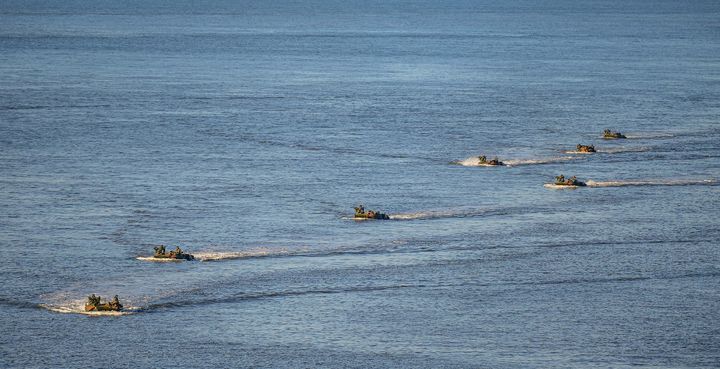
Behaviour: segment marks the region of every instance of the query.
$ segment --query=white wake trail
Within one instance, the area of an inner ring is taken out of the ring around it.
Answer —
[[[626,180],[604,181],[587,180],[587,187],[613,187],[636,186],[677,186],[700,185],[712,185],[717,183],[717,181],[713,179],[704,179],[700,180],[690,179],[662,179],[658,180]]]
[[[515,166],[536,165],[549,164],[576,160],[579,158],[572,156],[564,156],[560,157],[541,158],[527,159],[514,159],[500,160],[503,164],[503,166],[513,167]],[[480,162],[477,156],[473,156],[462,160],[454,161],[453,164],[470,167],[498,167],[500,166],[480,163]]]

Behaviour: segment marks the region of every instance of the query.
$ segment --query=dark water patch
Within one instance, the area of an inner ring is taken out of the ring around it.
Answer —
[[[627,180],[605,181],[599,181],[589,180],[586,182],[588,187],[615,187],[638,186],[696,186],[700,185],[709,186],[714,186],[718,184],[718,181],[714,179],[650,179],[646,180]]]
[[[318,145],[309,144],[297,142],[289,142],[259,138],[254,140],[252,140],[262,145],[277,146],[305,151],[318,152],[328,152],[337,154],[366,157],[397,159],[408,159],[424,161],[439,161],[435,158],[426,157],[420,156],[416,156],[405,154],[397,154],[378,152],[371,152],[360,149],[351,149]]]
[[[67,109],[74,109],[97,108],[109,108],[113,106],[109,104],[95,104],[93,105],[0,105],[0,110],[51,110],[56,109],[60,110]]]
[[[656,132],[639,132],[635,133],[631,132],[632,133],[625,133],[627,139],[633,140],[634,139],[638,140],[647,139],[670,139],[676,137],[676,135],[672,133]]]
[[[246,100],[251,101],[256,100],[260,101],[271,100],[279,100],[291,98],[289,96],[281,95],[216,95],[195,95],[193,96],[182,96],[178,99],[185,100]],[[301,97],[293,96],[292,99],[302,99]]]
[[[185,300],[151,304],[146,307],[143,311],[152,311],[190,306],[229,303],[235,303],[250,300],[289,297],[308,295],[337,294],[345,293],[364,292],[382,291],[386,290],[410,288],[418,288],[427,287],[424,285],[388,285],[386,286],[363,286],[335,288],[313,289],[289,291],[263,292],[250,292],[227,296],[194,300]]]
[[[442,160],[430,157],[396,153],[390,153],[379,151],[369,151],[361,149],[337,147],[300,142],[286,141],[259,137],[251,134],[243,133],[242,134],[229,132],[224,129],[205,128],[197,131],[199,133],[214,137],[218,137],[229,140],[233,140],[237,142],[250,142],[255,143],[261,146],[274,147],[278,147],[309,152],[323,152],[347,156],[394,159],[410,160],[442,163]]]
[[[605,283],[628,282],[655,280],[669,280],[682,279],[705,278],[713,278],[720,277],[720,272],[709,272],[707,273],[695,273],[661,276],[625,276],[615,277],[593,278],[575,278],[559,280],[526,282],[519,282],[501,283],[504,285],[518,285],[516,286],[529,285],[535,286],[542,285],[555,285],[578,284],[594,284]]]
[[[551,242],[545,243],[522,243],[518,246],[516,241],[510,244],[502,242],[502,240],[492,240],[486,238],[474,243],[463,245],[469,239],[477,238],[479,236],[472,234],[461,234],[451,236],[423,239],[412,239],[404,240],[403,245],[368,247],[332,250],[314,253],[301,253],[292,256],[307,257],[325,257],[343,255],[407,254],[416,254],[455,251],[481,251],[504,250],[521,250],[567,248],[587,248],[607,246],[636,245],[689,244],[712,244],[716,240],[708,239],[662,239],[640,240],[620,240],[610,241],[578,239],[562,243]],[[488,259],[479,258],[472,261],[483,261]],[[531,254],[523,254],[518,257],[527,257]],[[465,258],[459,262],[466,262]]]
[[[7,297],[0,297],[0,306],[5,306],[20,309],[38,309],[40,308],[38,304],[33,302],[27,301],[18,300],[13,298]]]

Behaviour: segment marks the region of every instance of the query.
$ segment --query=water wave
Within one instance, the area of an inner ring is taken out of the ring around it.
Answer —
[[[718,182],[713,179],[704,179],[700,180],[690,179],[661,179],[659,180],[627,180],[605,181],[600,181],[588,180],[586,183],[587,187],[613,187],[636,186],[679,186],[702,185],[714,185]],[[581,186],[558,185],[553,183],[547,183],[543,186],[550,189],[576,189]]]
[[[288,255],[292,252],[286,249],[255,248],[253,249],[238,251],[209,251],[191,252],[197,261],[213,261],[239,259],[250,258],[270,257],[275,256]],[[166,263],[166,262],[179,262],[186,261],[181,259],[159,258],[155,258],[151,256],[139,256],[135,259],[142,261]]]
[[[35,305],[57,313],[104,317],[114,317],[142,313],[161,312],[189,306],[234,303],[240,303],[251,300],[280,298],[311,295],[326,295],[356,293],[365,293],[378,291],[421,288],[438,288],[470,286],[497,286],[499,283],[486,283],[475,281],[464,281],[460,283],[394,283],[390,282],[376,285],[292,285],[285,286],[273,285],[257,285],[245,284],[247,289],[225,288],[229,285],[236,285],[241,279],[234,281],[224,279],[216,284],[216,288],[208,287],[206,283],[194,289],[170,290],[163,288],[159,294],[151,293],[144,299],[136,292],[134,302],[143,307],[131,306],[120,312],[84,312],[84,300],[77,298],[78,293],[65,291],[51,295],[53,303]],[[515,281],[499,282],[500,285],[515,286],[583,284],[630,282],[651,279],[694,278],[720,275],[717,271],[709,274],[657,275],[630,275],[568,278],[532,281],[523,279]],[[440,260],[432,258],[429,265],[445,265],[449,262],[473,262],[495,260],[486,258],[471,260]],[[537,255],[537,252],[514,254],[506,254],[502,253],[495,256],[504,259]],[[532,244],[518,246],[524,248],[569,246],[569,243],[540,245]],[[649,241],[626,241],[632,243],[655,242],[659,243],[672,242],[667,240],[651,240]],[[603,241],[598,243],[617,245],[618,241]],[[434,252],[422,248],[411,252]],[[697,242],[696,240],[678,240],[674,242]],[[588,245],[592,242],[578,242],[573,244]],[[310,256],[334,255],[330,252]],[[374,250],[383,253],[393,251],[387,250]],[[500,248],[509,248],[504,243]],[[472,249],[479,248],[475,244]],[[348,250],[350,254],[356,251]],[[437,244],[433,240],[430,244]],[[487,250],[486,246],[480,248]]]
[[[225,303],[233,303],[248,300],[298,296],[320,294],[335,294],[359,292],[370,292],[397,289],[428,287],[422,284],[418,285],[399,284],[397,285],[359,286],[353,286],[333,288],[325,288],[290,290],[267,291],[243,292],[226,296],[222,296],[207,298],[182,300],[158,303],[149,305],[146,310],[155,310],[189,306],[203,305]]]
[[[373,285],[339,286],[334,287],[330,286],[314,288],[286,289],[258,291],[246,291],[206,297],[202,296],[191,297],[185,294],[179,300],[152,303],[142,308],[131,308],[121,312],[85,312],[81,307],[40,305],[49,310],[60,313],[79,314],[91,316],[120,316],[143,312],[148,312],[192,306],[217,304],[236,303],[249,300],[266,299],[301,296],[373,292],[390,290],[424,288],[440,288],[474,286],[487,287],[500,285],[509,286],[532,286],[578,284],[587,284],[629,282],[648,280],[662,280],[713,277],[718,277],[720,273],[711,272],[709,273],[696,273],[672,275],[626,275],[602,277],[593,277],[530,281],[524,280],[499,283],[490,283],[474,281],[467,281],[459,283],[425,283]]]
[[[287,255],[291,253],[288,249],[256,248],[254,249],[239,251],[209,251],[192,253],[197,260],[204,261],[213,261],[237,259],[269,257]]]
[[[531,159],[515,159],[501,160],[505,166],[511,167],[518,166],[533,165],[550,164],[574,160],[578,158],[571,156],[564,156],[562,157],[541,158]],[[481,164],[477,156],[473,156],[462,160],[454,161],[451,163],[463,166],[478,167],[499,167],[486,164]]]
[[[414,287],[418,286],[399,284],[401,285],[359,286],[353,286],[333,288],[312,288],[292,290],[249,291],[211,297],[203,297],[197,294],[195,299],[192,295],[182,294],[184,298],[161,302],[149,303],[143,307],[127,307],[120,311],[112,311],[88,312],[84,310],[84,302],[80,300],[72,301],[66,303],[48,304],[39,304],[40,307],[54,312],[66,314],[77,314],[90,316],[107,317],[116,317],[157,310],[189,306],[239,302],[248,300],[274,298],[318,294],[333,294],[357,292],[367,292]]]
[[[564,156],[562,157],[543,158],[535,159],[516,159],[506,160],[505,163],[508,166],[538,165],[543,164],[550,164],[568,161],[575,160],[579,159],[577,157],[569,156]]]
[[[720,276],[720,273],[714,272],[710,272],[708,273],[692,273],[672,275],[631,275],[611,277],[581,278],[575,278],[554,280],[542,281],[512,282],[504,283],[506,285],[552,285],[577,284],[593,284],[604,283],[627,282],[632,282],[650,280],[668,280],[693,278],[714,277]]]
[[[615,153],[636,152],[646,152],[651,150],[651,148],[647,147],[618,147],[616,148],[609,148],[597,149],[598,152],[603,153]]]
[[[389,219],[398,220],[412,220],[427,219],[446,218],[469,217],[485,214],[488,211],[478,210],[447,210],[425,211],[406,213],[391,214]]]
[[[459,218],[494,215],[504,215],[516,212],[527,212],[527,208],[511,207],[495,207],[491,208],[464,208],[437,210],[430,210],[405,213],[391,214],[389,216],[391,220],[416,220],[427,219],[450,218]]]
[[[429,283],[401,284],[327,287],[318,288],[284,289],[272,291],[250,291],[212,297],[183,299],[174,301],[160,302],[148,305],[143,311],[152,311],[191,306],[217,304],[236,303],[249,300],[265,299],[311,295],[321,295],[371,292],[402,289],[459,287],[470,286],[492,286],[496,283],[468,282],[458,283]],[[717,277],[720,273],[693,273],[687,274],[664,276],[627,276],[567,279],[539,281],[517,281],[502,283],[500,285],[514,286],[533,285],[593,284],[602,283],[629,282],[660,279],[661,280],[706,277]],[[109,316],[127,315],[117,313]]]
[[[14,300],[16,299],[0,297],[0,305],[22,309],[33,309],[39,307],[36,303],[24,301]]]
[[[588,154],[593,154],[596,152],[584,152],[573,150],[565,150],[561,153],[567,154],[582,155]]]
[[[674,134],[659,132],[646,132],[644,133],[633,133],[625,134],[628,140],[629,139],[652,139],[671,138],[676,136]]]
[[[289,149],[313,152],[326,152],[343,155],[372,157],[376,158],[378,157],[392,159],[416,160],[423,161],[435,161],[435,158],[414,155],[397,152],[396,153],[390,152],[368,151],[358,150],[354,148],[338,147],[295,141],[286,141],[249,134],[243,134],[238,137],[239,140],[250,142],[265,146],[289,148]],[[227,138],[227,132],[223,131],[216,132],[212,130],[205,129],[197,131],[212,136],[222,135]]]
[[[587,180],[587,187],[612,187],[635,186],[678,186],[701,185],[713,185],[718,182],[714,179],[658,179],[654,180],[627,180],[605,181],[601,181]]]

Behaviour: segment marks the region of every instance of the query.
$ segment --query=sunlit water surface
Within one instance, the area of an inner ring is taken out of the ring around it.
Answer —
[[[720,6],[717,2],[523,1],[507,5],[481,1],[152,2],[71,1],[45,3],[10,0],[0,6],[0,276],[0,366],[15,367],[379,367],[716,367],[720,365],[720,211],[720,42]],[[81,314],[86,295],[119,296],[127,311],[96,316]],[[196,262],[148,262],[156,244],[179,245],[197,256]],[[390,214],[390,221],[353,221],[352,210],[359,203]],[[557,174],[575,175],[589,186],[568,191],[545,187]],[[478,167],[478,156],[497,157],[507,166]],[[627,140],[601,140],[605,127],[626,133]],[[575,154],[578,143],[596,145],[596,154]]]

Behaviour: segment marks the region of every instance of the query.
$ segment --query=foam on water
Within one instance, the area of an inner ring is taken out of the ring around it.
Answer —
[[[720,331],[711,329],[720,318],[717,296],[720,232],[716,222],[720,185],[653,186],[652,179],[720,179],[717,65],[709,61],[716,53],[718,2],[641,1],[484,3],[431,0],[408,8],[406,3],[323,2],[311,7],[284,0],[256,5],[238,2],[123,2],[77,0],[61,2],[3,1],[1,35],[0,164],[0,245],[4,258],[0,294],[1,366],[81,368],[102,353],[105,361],[139,369],[157,367],[159,361],[147,360],[149,344],[169,338],[192,348],[154,355],[167,367],[239,366],[286,367],[289,360],[302,366],[410,367],[524,366],[543,367],[715,367],[720,360]],[[546,189],[561,172],[596,181],[634,180],[634,187]],[[199,259],[190,263],[148,260],[158,243],[184,246]],[[91,293],[118,298],[131,311],[86,313],[83,299]],[[386,222],[340,220],[360,201],[393,216]],[[484,153],[512,166],[481,169],[476,156]],[[580,143],[601,147],[596,156],[562,153]],[[630,140],[600,140],[604,128],[625,132]],[[99,332],[82,345],[70,338]],[[622,152],[647,145],[649,152]],[[670,281],[667,276],[693,276]]]
[[[463,160],[459,160],[451,162],[453,164],[461,165],[462,166],[489,167],[498,167],[499,165],[480,164],[477,156],[472,156],[474,157],[470,157]]]
[[[650,147],[619,147],[615,148],[609,148],[597,149],[597,152],[602,153],[615,153],[636,152],[645,152],[650,151]]]
[[[451,218],[460,218],[487,215],[508,213],[513,208],[488,208],[484,209],[476,208],[458,208],[456,209],[428,210],[404,213],[388,214],[390,220],[419,220],[428,219]],[[345,220],[366,221],[374,221],[375,219],[358,218],[350,217],[341,217]]]
[[[676,136],[674,135],[669,133],[657,132],[645,132],[643,133],[633,133],[625,134],[628,140],[629,139],[654,139],[671,138]]]
[[[594,152],[582,152],[574,150],[564,150],[566,151],[561,151],[565,154],[577,154],[581,155],[588,154],[594,154]]]
[[[612,187],[635,186],[677,186],[700,185],[713,185],[718,182],[714,179],[704,179],[700,180],[692,179],[661,179],[657,180],[627,180],[605,181],[601,181],[587,180],[587,187]]]
[[[505,166],[515,166],[534,165],[549,164],[574,160],[578,158],[571,156],[564,156],[562,157],[541,158],[533,159],[515,159],[501,160]],[[463,166],[478,167],[499,167],[494,165],[480,164],[477,156],[473,156],[462,160],[451,162],[455,164]]]
[[[209,251],[191,252],[197,261],[213,261],[237,259],[247,258],[268,257],[272,256],[285,255],[289,254],[289,250],[285,249],[259,248],[255,248],[253,249],[238,251]],[[141,261],[167,263],[182,262],[187,260],[164,258],[155,258],[151,256],[140,256],[135,258]]]
[[[39,304],[39,306],[53,312],[68,314],[78,314],[92,316],[123,316],[137,313],[143,310],[139,307],[124,307],[122,311],[85,311],[83,301],[74,301],[69,303],[56,305],[52,304]]]
[[[544,158],[534,159],[514,159],[503,161],[508,166],[514,166],[533,165],[550,164],[569,161],[575,160],[579,159],[577,157],[569,156],[565,156],[561,157]]]
[[[182,259],[162,258],[157,258],[150,256],[145,257],[143,256],[139,256],[141,257],[136,257],[136,259],[141,261],[156,262],[179,262],[186,261]]]
[[[625,135],[625,139],[660,139],[676,137],[676,135],[668,133],[660,132],[639,132],[637,133],[622,133]],[[597,138],[610,141],[617,140],[622,140],[622,138],[607,138],[601,135]]]
[[[516,208],[511,208],[463,208],[439,210],[430,210],[406,213],[390,214],[389,216],[391,220],[415,220],[428,219],[451,218],[461,218],[487,215],[502,214],[507,214]]]
[[[544,184],[545,189],[546,188],[553,189],[576,189],[580,187],[578,186],[558,185],[552,183],[548,183]]]
[[[236,259],[251,258],[268,257],[284,255],[289,255],[290,251],[286,249],[256,248],[254,249],[239,251],[209,251],[193,253],[196,259],[202,261],[214,261]]]
[[[406,213],[394,214],[390,215],[390,219],[397,220],[416,220],[423,219],[444,218],[461,216],[464,214],[461,212],[448,210],[446,211],[422,211],[418,212]],[[465,216],[469,216],[466,213]]]
[[[650,147],[619,147],[615,148],[596,148],[596,153],[603,153],[612,154],[616,153],[637,152],[645,152],[650,151]],[[580,155],[595,154],[590,152],[582,152],[574,150],[566,150],[561,152],[567,154]]]
[[[605,181],[600,181],[588,180],[586,183],[587,187],[613,187],[636,186],[679,186],[702,185],[714,185],[718,182],[713,179],[694,180],[678,179],[662,179],[658,180],[627,180]],[[557,185],[553,183],[546,183],[543,187],[551,189],[576,189],[581,186]]]

